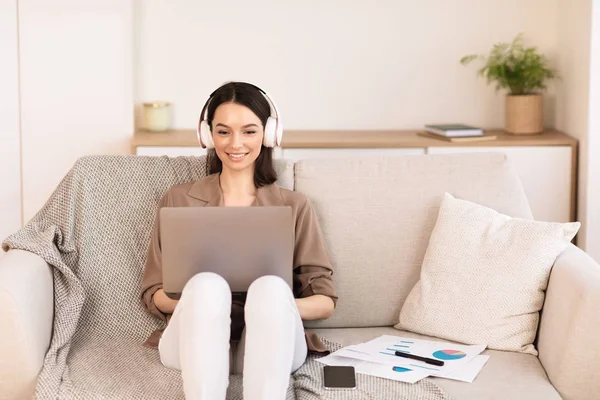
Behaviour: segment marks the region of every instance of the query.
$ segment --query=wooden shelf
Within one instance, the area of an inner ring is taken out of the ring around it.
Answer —
[[[496,140],[454,143],[436,139],[419,136],[416,130],[330,130],[301,130],[295,131],[284,131],[282,147],[287,148],[413,148],[452,146],[456,147],[485,146],[576,146],[578,140],[564,133],[554,130],[549,130],[537,135],[513,135],[501,130],[486,130],[486,134],[498,135]],[[134,134],[132,145],[134,149],[139,146],[158,146],[162,147],[181,146],[198,146],[196,131],[192,130],[173,130],[173,131],[157,133],[153,132],[138,131]]]

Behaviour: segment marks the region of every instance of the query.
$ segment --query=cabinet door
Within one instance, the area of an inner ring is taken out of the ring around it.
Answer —
[[[206,150],[199,146],[167,146],[163,147],[153,146],[138,146],[136,149],[136,155],[147,156],[163,156],[163,155],[171,157],[184,156],[200,156],[206,154]]]
[[[540,221],[565,222],[571,221],[571,195],[572,149],[568,146],[540,146],[536,147],[431,147],[427,149],[428,154],[466,153],[481,152],[504,152],[515,166],[529,202],[534,218]]]
[[[317,158],[338,158],[360,156],[380,156],[415,155],[421,155],[425,154],[425,148],[338,148],[284,148],[282,152],[282,157],[288,160],[297,161],[302,159]]]

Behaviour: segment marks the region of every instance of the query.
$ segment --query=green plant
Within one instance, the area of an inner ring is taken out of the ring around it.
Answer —
[[[535,93],[535,90],[546,90],[545,80],[559,78],[555,70],[549,67],[547,58],[538,52],[536,47],[525,47],[522,32],[515,37],[511,43],[499,43],[494,45],[488,57],[472,54],[460,59],[461,64],[466,65],[475,60],[482,60],[486,63],[478,72],[480,76],[486,76],[488,84],[496,81],[496,91],[508,88],[511,95],[519,95]]]

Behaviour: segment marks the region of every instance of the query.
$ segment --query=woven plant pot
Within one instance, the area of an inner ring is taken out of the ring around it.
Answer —
[[[543,132],[543,102],[541,94],[532,94],[530,95],[507,95],[505,99],[505,128],[507,132],[517,135],[525,135],[538,134]]]

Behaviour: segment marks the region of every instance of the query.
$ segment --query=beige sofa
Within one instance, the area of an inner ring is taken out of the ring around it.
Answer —
[[[382,334],[422,337],[394,329],[402,304],[419,277],[420,266],[435,222],[440,201],[444,191],[515,217],[531,218],[531,213],[515,170],[502,153],[353,158],[333,160],[304,160],[296,163],[277,161],[280,174],[279,185],[305,193],[314,205],[336,269],[335,276],[339,297],[337,309],[330,319],[306,325],[328,338],[345,345],[366,341]],[[498,351],[485,351],[492,357],[472,384],[434,378],[437,384],[457,399],[570,399],[583,400],[600,399],[600,272],[600,266],[572,244],[556,261],[551,275],[536,344],[540,356]],[[23,250],[10,250],[0,261],[0,399],[30,397],[50,342],[53,322],[53,277],[49,265],[37,255]],[[86,374],[85,369],[73,364],[70,372],[73,376]],[[156,203],[144,204],[145,212],[152,214]],[[75,347],[70,352],[87,352],[91,350]],[[159,184],[158,192],[166,190],[166,184]],[[147,332],[140,332],[135,338],[142,338]],[[141,307],[129,306],[141,313]]]

